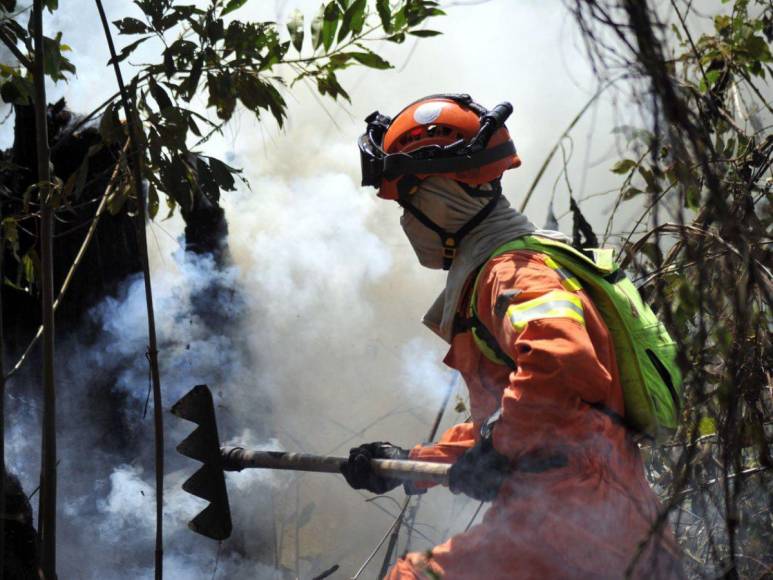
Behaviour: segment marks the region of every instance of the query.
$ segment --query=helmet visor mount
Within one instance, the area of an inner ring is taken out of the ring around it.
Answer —
[[[382,150],[370,139],[370,135],[367,133],[361,136],[358,140],[358,146],[360,151],[360,155],[362,179],[362,186],[366,186],[379,187],[383,176],[383,170],[382,161],[384,154]]]

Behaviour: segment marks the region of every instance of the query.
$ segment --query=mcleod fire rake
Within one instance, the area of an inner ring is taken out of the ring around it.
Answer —
[[[193,531],[213,539],[224,540],[230,536],[232,528],[224,471],[240,471],[247,468],[260,468],[341,474],[340,468],[348,458],[263,450],[249,450],[239,447],[220,447],[212,395],[207,385],[198,385],[179,400],[170,410],[178,417],[197,423],[198,427],[176,447],[179,453],[202,462],[203,466],[190,477],[181,487],[186,491],[211,503],[188,524]],[[424,481],[442,484],[447,483],[450,465],[418,461],[374,459],[370,462],[375,473],[404,481]]]

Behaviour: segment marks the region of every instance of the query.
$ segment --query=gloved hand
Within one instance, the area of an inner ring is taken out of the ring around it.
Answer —
[[[496,451],[490,438],[484,438],[473,447],[464,453],[451,467],[449,473],[449,488],[452,493],[463,493],[480,501],[492,501],[496,496],[502,484],[512,471],[509,459]]]
[[[380,476],[373,472],[370,463],[370,459],[408,459],[409,451],[387,442],[373,442],[350,449],[349,461],[341,466],[341,471],[349,485],[355,489],[366,489],[376,494],[383,494],[401,485],[402,481],[399,479]]]

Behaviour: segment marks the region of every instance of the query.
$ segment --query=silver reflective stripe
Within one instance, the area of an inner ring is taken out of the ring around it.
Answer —
[[[567,317],[565,312],[561,312],[568,310],[576,316],[567,316],[573,319],[580,319],[577,321],[584,321],[584,317],[582,308],[567,300],[559,300],[557,301],[552,301],[537,305],[524,310],[516,310],[511,308],[508,314],[511,322],[516,327],[533,320],[544,318]]]

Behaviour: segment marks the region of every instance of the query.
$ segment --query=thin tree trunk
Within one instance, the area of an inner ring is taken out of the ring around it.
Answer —
[[[6,511],[5,496],[6,490],[5,445],[5,409],[4,405],[5,401],[5,382],[4,359],[4,329],[3,308],[2,291],[4,284],[4,261],[5,249],[4,245],[0,244],[0,467],[3,471],[0,474],[0,580],[4,580],[5,560],[5,521]]]
[[[53,219],[51,203],[51,179],[49,163],[50,157],[47,126],[47,107],[44,72],[44,50],[42,24],[42,0],[34,0],[33,7],[34,44],[35,49],[33,75],[37,162],[37,177],[41,206],[40,249],[41,269],[40,278],[43,330],[43,423],[41,477],[39,507],[39,523],[41,566],[46,580],[56,579],[56,543],[57,467],[56,430],[56,397],[54,375],[54,326],[53,303]]]
[[[146,208],[142,185],[140,145],[138,119],[133,102],[124,84],[107,18],[101,0],[95,0],[103,27],[121,96],[129,134],[129,154],[128,159],[137,206],[136,222],[137,236],[143,271],[148,323],[149,345],[147,354],[150,367],[153,393],[154,412],[155,462],[156,497],[155,580],[161,580],[163,576],[163,500],[164,454],[163,406],[162,401],[152,289],[149,265],[146,232]]]

